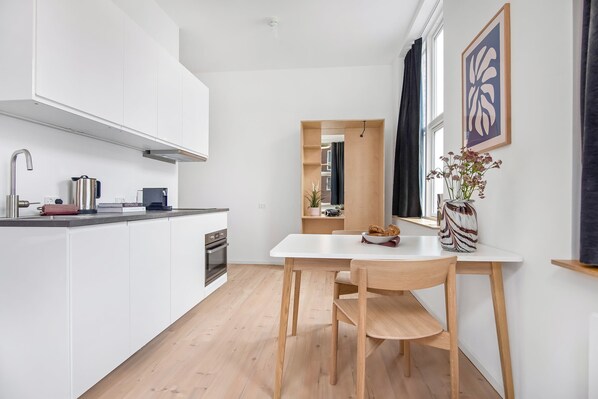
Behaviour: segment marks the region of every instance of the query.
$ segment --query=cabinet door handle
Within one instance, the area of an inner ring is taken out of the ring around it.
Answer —
[[[229,243],[226,243],[213,249],[207,250],[206,251],[207,254],[212,254],[214,253],[222,250],[229,246]]]

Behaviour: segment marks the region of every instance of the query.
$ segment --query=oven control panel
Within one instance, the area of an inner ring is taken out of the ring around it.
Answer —
[[[206,246],[207,245],[214,242],[226,239],[227,235],[227,229],[223,229],[218,231],[212,232],[205,235]]]

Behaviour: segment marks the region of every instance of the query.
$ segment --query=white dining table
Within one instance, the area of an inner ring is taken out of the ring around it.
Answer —
[[[506,399],[514,399],[514,391],[502,273],[502,264],[522,262],[522,257],[516,254],[491,247],[479,244],[476,251],[471,253],[459,253],[443,251],[436,236],[401,236],[398,247],[391,247],[362,243],[360,236],[350,235],[308,234],[290,234],[270,251],[270,257],[285,258],[278,340],[277,360],[275,373],[274,398],[279,399],[281,395],[292,280],[295,274],[294,301],[292,335],[296,335],[301,278],[301,271],[305,270],[334,272],[349,270],[351,259],[390,259],[395,260],[422,259],[441,256],[457,256],[457,273],[468,275],[489,275],[494,310],[503,381]]]

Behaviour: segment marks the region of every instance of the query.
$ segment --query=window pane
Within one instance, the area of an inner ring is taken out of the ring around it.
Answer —
[[[443,127],[442,127],[434,132],[433,156],[434,164],[434,168],[442,169],[444,163],[439,159],[443,154],[444,149],[443,144],[444,131]],[[444,179],[434,179],[433,190],[433,199],[432,197],[434,214],[436,213],[437,209],[437,194],[443,194],[444,184]]]
[[[434,39],[434,91],[435,89],[434,98],[434,117],[436,117],[442,113],[443,113],[443,105],[444,69],[444,56],[443,45],[444,41],[443,36],[443,29],[440,30]]]

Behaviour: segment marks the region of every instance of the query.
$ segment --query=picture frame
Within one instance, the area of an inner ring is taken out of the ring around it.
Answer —
[[[506,3],[478,34],[462,53],[462,146],[478,152],[485,152],[511,143],[511,82],[510,59],[510,3]]]

